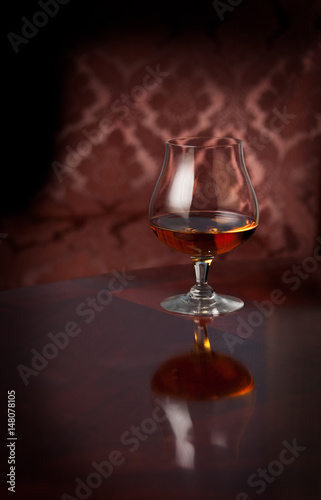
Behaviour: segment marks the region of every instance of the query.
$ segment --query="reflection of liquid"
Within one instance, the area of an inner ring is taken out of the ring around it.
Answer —
[[[249,371],[241,364],[237,361],[223,354],[212,352],[204,352],[202,353],[193,352],[179,356],[168,361],[158,369],[153,378],[151,384],[152,390],[159,394],[171,396],[188,400],[206,400],[241,395],[251,391],[254,385],[253,379]]]
[[[165,413],[168,423],[166,432],[174,458],[176,464],[185,468],[194,468],[196,451],[200,449],[200,455],[207,467],[215,455],[221,465],[222,458],[230,455],[237,456],[241,438],[252,412],[254,399],[254,380],[248,369],[236,360],[226,355],[211,351],[206,325],[213,319],[194,317],[195,331],[195,342],[193,351],[175,357],[165,362],[154,374],[151,381],[151,389]]]
[[[187,400],[202,400],[229,397],[245,394],[253,389],[254,385],[253,377],[246,367],[236,360],[226,355],[212,351],[210,345],[207,332],[207,325],[213,318],[194,318],[195,329],[194,333],[195,337],[194,351],[181,355],[169,360],[162,365],[153,376],[151,383],[152,390],[157,393]]]

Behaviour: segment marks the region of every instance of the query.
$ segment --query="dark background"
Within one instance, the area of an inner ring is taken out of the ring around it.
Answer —
[[[7,69],[5,76],[6,90],[4,94],[4,105],[7,111],[3,121],[6,138],[4,142],[8,160],[2,169],[1,190],[1,214],[6,215],[14,213],[24,208],[47,179],[48,166],[53,157],[53,143],[54,135],[60,124],[60,115],[59,110],[61,85],[64,73],[63,55],[80,41],[99,36],[117,29],[143,29],[147,26],[162,26],[173,38],[186,29],[202,29],[211,36],[215,36],[215,30],[221,24],[210,2],[206,1],[196,2],[128,2],[112,2],[99,0],[83,1],[70,0],[66,5],[59,5],[59,12],[42,28],[38,28],[38,33],[25,44],[21,43],[16,54],[6,34],[12,32],[20,36],[24,23],[20,19],[25,16],[30,22],[36,12],[43,10],[37,1],[28,1],[7,2],[5,10],[5,24],[4,35],[7,39],[5,45],[5,61]],[[289,22],[288,16],[280,10],[280,18],[285,25]]]
[[[5,44],[5,65],[7,69],[4,74],[6,90],[3,96],[6,113],[3,119],[5,138],[4,146],[7,159],[2,169],[1,190],[1,215],[7,215],[22,209],[33,197],[41,185],[45,182],[48,171],[47,167],[53,155],[53,137],[60,124],[59,106],[60,100],[60,89],[64,73],[63,54],[80,41],[99,36],[118,29],[138,29],[143,31],[147,26],[162,27],[170,37],[178,37],[183,31],[201,31],[211,38],[216,39],[218,31],[223,29],[229,18],[236,14],[241,20],[235,27],[241,40],[245,36],[253,38],[253,45],[259,36],[263,24],[269,25],[270,19],[258,17],[257,2],[249,0],[241,2],[230,11],[219,4],[225,22],[222,24],[212,2],[207,0],[190,2],[183,1],[141,2],[120,1],[114,2],[98,0],[82,1],[71,0],[65,5],[59,5],[59,12],[47,22],[27,44],[21,43],[18,48],[19,54],[15,53],[8,38]],[[320,27],[320,16],[315,6],[319,2],[290,2],[270,0],[277,25],[265,41],[267,45],[276,44],[281,36],[288,32],[295,50],[296,40],[300,42],[300,50],[306,44],[311,43],[311,38]],[[11,32],[20,35],[23,23],[20,19],[24,16],[31,21],[34,14],[42,9],[35,0],[9,2],[5,3],[5,21],[4,36]],[[309,17],[306,12],[315,12],[313,18]],[[220,3],[228,5],[228,1]]]

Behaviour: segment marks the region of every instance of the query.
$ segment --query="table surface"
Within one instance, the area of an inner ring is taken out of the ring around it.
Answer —
[[[315,500],[321,497],[320,476],[321,454],[320,412],[321,362],[321,279],[319,254],[295,264],[290,260],[216,262],[211,268],[209,281],[216,291],[242,297],[245,307],[236,313],[214,318],[208,327],[211,349],[239,361],[252,374],[255,385],[253,390],[238,396],[206,400],[177,397],[152,385],[154,374],[167,362],[192,351],[194,343],[193,320],[166,313],[159,305],[162,298],[189,290],[194,280],[192,265],[135,271],[113,271],[106,275],[7,291],[0,294],[3,351],[1,384],[6,404],[7,391],[14,391],[15,437],[7,434],[6,410],[1,424],[4,453],[4,470],[9,473],[10,449],[15,462],[15,499],[119,499],[144,500],[165,499],[240,500],[262,498],[268,499]],[[6,485],[2,484],[3,498],[10,498]]]

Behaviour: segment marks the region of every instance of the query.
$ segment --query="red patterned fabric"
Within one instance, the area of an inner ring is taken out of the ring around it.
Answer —
[[[58,131],[50,179],[28,209],[17,215],[2,219],[1,233],[9,235],[0,244],[0,252],[7,265],[1,280],[2,289],[106,272],[113,269],[145,267],[186,262],[188,258],[169,249],[157,240],[149,228],[147,214],[149,201],[163,162],[165,140],[174,137],[202,135],[213,136],[231,136],[243,139],[246,163],[259,201],[260,223],[255,235],[242,247],[220,258],[254,258],[311,255],[319,232],[320,210],[320,137],[321,133],[320,84],[320,41],[313,27],[317,9],[308,7],[301,25],[303,32],[298,32],[300,10],[293,8],[291,29],[283,33],[278,33],[278,23],[271,6],[266,2],[255,14],[253,4],[236,7],[213,35],[189,29],[174,37],[163,29],[125,32],[119,30],[78,43],[66,55],[61,110],[61,125]]]

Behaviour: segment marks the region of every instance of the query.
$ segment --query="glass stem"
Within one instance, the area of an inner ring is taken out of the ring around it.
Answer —
[[[213,298],[214,294],[213,289],[207,284],[209,268],[211,264],[213,259],[199,260],[201,259],[193,259],[196,280],[196,284],[192,287],[189,293],[192,298],[199,299]]]

